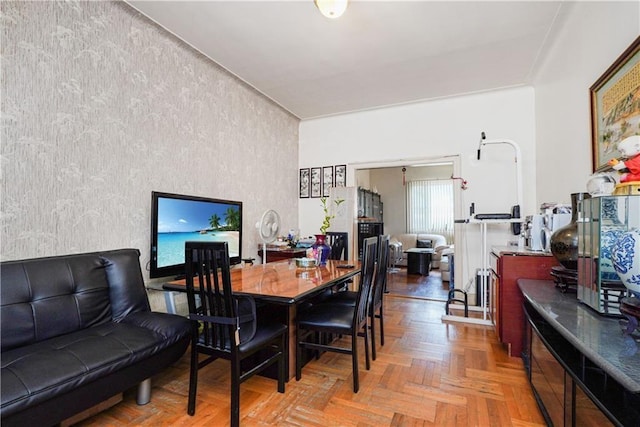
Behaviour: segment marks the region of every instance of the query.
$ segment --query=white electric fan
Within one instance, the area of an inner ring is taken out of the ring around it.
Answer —
[[[262,260],[263,264],[266,264],[266,254],[267,244],[276,240],[280,227],[280,216],[275,210],[269,209],[264,212],[259,222],[256,223],[263,245],[263,253]]]

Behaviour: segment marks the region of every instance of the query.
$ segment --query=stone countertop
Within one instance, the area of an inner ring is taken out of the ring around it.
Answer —
[[[491,252],[497,256],[507,255],[518,256],[553,256],[552,252],[535,251],[524,248],[520,248],[517,246],[491,246]]]
[[[640,393],[640,354],[637,343],[631,336],[625,335],[619,323],[620,319],[602,316],[578,301],[575,294],[560,292],[552,281],[520,279],[518,284],[525,298],[545,320],[577,349],[632,393]]]

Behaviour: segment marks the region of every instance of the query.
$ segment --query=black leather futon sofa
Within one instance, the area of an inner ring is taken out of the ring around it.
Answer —
[[[0,263],[1,426],[41,426],[54,425],[138,384],[138,403],[147,403],[150,395],[150,378],[178,360],[184,353],[189,343],[191,324],[186,318],[171,314],[151,312],[141,272],[138,249],[123,249],[109,251],[4,262]]]

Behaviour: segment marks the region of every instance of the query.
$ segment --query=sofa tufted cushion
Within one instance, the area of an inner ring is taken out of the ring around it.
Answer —
[[[2,352],[0,360],[1,425],[11,426],[56,424],[156,374],[183,355],[188,345],[192,326],[189,320],[180,316],[150,311],[139,261],[139,251],[135,248],[4,262],[0,263],[0,340]]]
[[[83,255],[70,258],[64,262],[54,258],[16,262],[8,262],[0,264],[0,275],[2,279],[0,317],[2,325],[1,344],[3,355],[5,350],[33,343],[88,327],[111,322],[111,310],[109,296],[109,286],[102,261],[98,256]]]
[[[0,337],[2,351],[36,342],[108,322],[120,320],[129,313],[150,310],[138,259],[139,252],[133,248],[105,252],[5,262],[0,265],[0,276],[2,280],[0,291],[0,319],[3,326]]]
[[[2,352],[1,369],[1,396],[3,417],[83,385],[145,359],[161,350],[170,347],[190,334],[190,322],[186,319],[182,322],[176,322],[176,316],[163,313],[142,312],[133,314],[119,323],[110,322],[29,345]]]

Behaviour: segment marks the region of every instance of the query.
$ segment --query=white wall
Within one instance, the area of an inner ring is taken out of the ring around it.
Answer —
[[[350,164],[350,171],[358,163],[401,163],[401,159],[428,158],[459,154],[461,159],[460,175],[468,181],[469,189],[459,196],[457,216],[466,217],[470,203],[475,202],[477,212],[504,211],[513,204],[513,165],[508,161],[513,152],[506,146],[484,147],[480,163],[475,158],[480,132],[485,131],[489,139],[505,138],[514,140],[522,149],[524,199],[522,215],[535,213],[542,202],[570,202],[570,193],[586,190],[585,183],[591,173],[591,150],[589,88],[608,67],[640,33],[640,2],[576,2],[566,6],[558,21],[559,31],[549,36],[555,42],[543,57],[532,87],[491,92],[305,121],[300,123],[300,167],[320,166],[324,164]],[[463,261],[463,283],[467,283],[479,263],[480,242],[474,226],[457,226],[457,269]],[[320,222],[320,210],[317,199],[300,200],[300,230],[315,230]],[[490,227],[490,243],[503,243],[513,238],[502,226]],[[347,185],[354,185],[353,176],[347,175]]]
[[[358,163],[397,162],[403,159],[427,159],[460,155],[460,175],[468,181],[469,190],[463,191],[458,204],[458,217],[467,217],[469,203],[475,202],[477,212],[507,212],[515,202],[515,170],[513,150],[507,145],[484,147],[480,162],[475,158],[481,131],[485,131],[489,139],[507,138],[516,141],[522,150],[522,158],[525,196],[523,212],[533,212],[535,204],[535,163],[534,94],[530,87],[497,91],[311,120],[301,121],[299,133],[300,143],[299,150],[300,168],[337,164],[348,164],[347,185],[354,185],[353,166]],[[456,266],[466,265],[462,278],[464,283],[479,265],[480,252],[477,226],[469,225],[456,232],[461,257],[457,258]],[[321,222],[321,209],[318,199],[300,199],[299,222],[302,234],[313,234]],[[506,227],[499,226],[492,236],[503,245],[509,238]]]
[[[140,248],[143,269],[149,259],[151,190],[244,201],[243,255],[257,257],[258,234],[254,225],[267,207],[280,211],[285,229],[297,227],[298,119],[275,104],[122,2],[1,2],[3,20],[2,59],[2,126],[1,259],[15,259],[129,247]]]
[[[640,33],[640,2],[575,2],[568,15],[563,17],[563,25],[534,81],[536,96],[536,141],[538,153],[538,161],[536,165],[537,185],[536,204],[553,201],[570,203],[570,193],[586,191],[586,182],[592,171],[589,87],[599,78]]]

